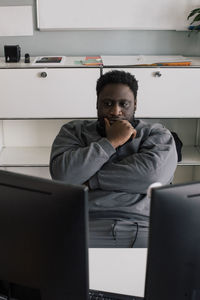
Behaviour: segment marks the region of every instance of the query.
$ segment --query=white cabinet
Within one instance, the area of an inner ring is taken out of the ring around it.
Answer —
[[[143,69],[131,70],[131,72],[135,74],[139,82],[138,107],[137,115],[140,117],[178,118],[200,118],[199,93],[195,92],[199,83],[200,69],[194,68],[164,68],[162,69]]]
[[[50,178],[48,167],[49,163],[51,145],[61,126],[71,118],[90,118],[96,116],[96,95],[95,88],[96,82],[100,75],[100,68],[75,68],[63,67],[55,68],[51,67],[47,68],[27,68],[27,66],[17,67],[15,63],[12,69],[12,63],[9,67],[5,67],[0,68],[0,80],[1,84],[0,97],[0,161],[0,168],[7,170],[44,177]]]
[[[138,87],[137,105],[136,118],[148,118],[148,122],[157,122],[161,123],[171,130],[177,133],[183,144],[182,153],[182,161],[179,163],[175,174],[174,183],[188,182],[191,181],[200,180],[200,101],[198,88],[199,84],[200,68],[191,67],[171,68],[164,67],[162,68],[146,68],[123,68],[123,70],[129,72],[134,75],[138,81]],[[104,69],[104,72],[111,70],[109,69]]]
[[[51,145],[61,126],[73,118],[96,118],[96,97],[95,86],[100,74],[100,68],[71,68],[67,67],[53,68],[10,68],[0,68],[1,88],[0,93],[0,149],[0,168],[50,178],[48,167]],[[183,158],[177,169],[174,182],[184,182],[194,180],[200,180],[200,110],[199,89],[200,67],[182,67],[178,68],[166,67],[139,67],[137,68],[123,68],[123,70],[128,71],[135,75],[139,85],[138,99],[136,117],[146,119],[150,122],[159,122],[178,134],[183,143]],[[104,73],[111,69],[103,68]]]
[[[96,96],[95,89],[96,81],[99,77],[101,71],[97,68],[92,68],[88,69],[80,68],[69,68],[21,69],[0,69],[1,94],[0,101],[0,119],[25,118],[86,118],[96,116]]]
[[[200,180],[200,102],[199,89],[200,67],[160,67],[162,68],[155,67],[119,68],[104,68],[103,73],[111,70],[118,69],[129,72],[134,75],[138,81],[137,109],[136,114],[136,118],[147,118],[147,122],[157,122],[161,123],[171,130],[177,133],[183,144],[182,153],[182,161],[179,162],[174,181],[176,183],[196,180]]]
[[[134,75],[138,81],[138,96],[136,116],[140,118],[200,118],[200,98],[198,90],[200,72],[200,68],[161,68],[151,68],[147,67],[145,68],[139,67],[141,68],[123,68],[122,70],[129,72]],[[111,70],[112,69],[104,69],[104,73]]]

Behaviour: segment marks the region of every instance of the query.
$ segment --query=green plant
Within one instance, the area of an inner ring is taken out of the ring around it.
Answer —
[[[188,29],[192,32],[193,31],[199,32],[200,30],[200,8],[195,8],[197,9],[193,9],[188,16],[187,19],[188,20],[192,17],[194,16],[194,18],[192,22],[191,21],[190,25]],[[193,24],[197,22],[199,22],[199,25],[198,23],[194,25]]]

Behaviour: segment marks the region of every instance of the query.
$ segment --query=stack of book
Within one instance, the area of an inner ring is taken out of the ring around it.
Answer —
[[[82,65],[89,66],[102,66],[103,64],[101,56],[86,56],[84,60],[81,61]]]

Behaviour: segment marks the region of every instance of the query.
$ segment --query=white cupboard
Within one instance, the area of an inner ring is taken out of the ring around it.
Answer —
[[[96,97],[95,86],[102,69],[98,67],[82,68],[74,68],[64,67],[56,68],[50,67],[46,68],[10,67],[0,67],[0,79],[1,85],[0,96],[0,144],[1,148],[0,157],[0,168],[33,175],[50,178],[48,167],[51,146],[54,139],[63,124],[74,118],[96,118]],[[136,117],[144,119],[150,122],[160,122],[172,131],[176,132],[183,143],[182,154],[182,160],[179,164],[175,175],[174,182],[184,182],[200,180],[200,110],[199,87],[200,67],[147,67],[127,68],[122,69],[135,75],[139,85]],[[103,68],[104,73],[110,70],[110,68]]]
[[[80,68],[64,68],[22,69],[15,69],[9,68],[7,69],[0,69],[1,94],[0,101],[0,118],[3,119],[7,118],[8,119],[16,118],[20,119],[25,118],[81,118],[94,117],[96,113],[96,106],[95,100],[96,96],[95,92],[95,88],[96,81],[99,76],[100,72],[98,68],[90,68],[86,69]]]

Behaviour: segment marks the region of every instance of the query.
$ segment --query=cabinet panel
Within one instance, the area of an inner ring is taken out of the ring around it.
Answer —
[[[50,156],[51,147],[4,147],[1,151],[0,160],[0,166],[48,166],[49,162]]]
[[[4,141],[3,140],[3,122],[4,121],[0,120],[0,151],[3,146]]]
[[[138,82],[139,88],[138,92],[136,117],[158,118],[179,118],[183,117],[190,118],[200,118],[200,102],[198,89],[199,85],[200,69],[198,68],[127,68],[123,68],[123,70],[134,74]],[[104,73],[109,70],[108,69],[104,69]]]
[[[100,70],[97,68],[80,69],[76,68],[72,69],[68,68],[49,68],[45,69],[0,69],[1,93],[0,104],[1,108],[0,113],[0,118],[71,118],[96,117],[96,94],[95,90],[96,82],[100,74]]]
[[[200,167],[195,166],[194,169],[194,181],[200,181]]]
[[[200,181],[200,166],[178,166],[175,173],[173,181],[173,184],[189,183],[190,182],[196,181]]]
[[[31,166],[33,167],[0,167],[0,170],[4,170],[17,173],[28,175],[40,177],[48,179],[52,179],[51,178],[49,170],[49,167],[40,167],[34,166],[36,167]]]
[[[61,127],[66,123],[70,121],[70,119],[53,119],[55,120],[49,119],[39,119],[35,120],[3,120],[3,130],[2,135],[4,138],[4,144],[3,142],[4,147],[32,147],[33,149],[37,147],[50,147],[52,144]]]

